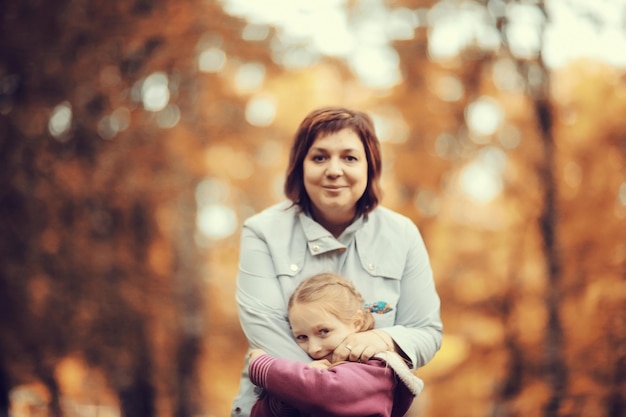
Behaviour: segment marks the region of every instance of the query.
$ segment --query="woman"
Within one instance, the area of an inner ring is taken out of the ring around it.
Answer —
[[[360,416],[403,417],[413,400],[422,390],[423,382],[411,372],[398,354],[394,352],[382,352],[365,362],[340,362],[331,364],[332,352],[347,337],[357,332],[371,330],[374,325],[373,313],[368,309],[364,309],[363,297],[349,281],[336,274],[324,273],[306,279],[296,289],[288,302],[288,316],[294,338],[298,344],[314,361],[308,364],[270,356],[260,349],[253,349],[249,354],[249,373],[251,381],[256,385],[264,388],[265,392],[252,408],[251,417],[297,417],[305,415],[331,417]]]
[[[300,124],[291,149],[284,191],[289,201],[275,205],[248,219],[242,228],[239,269],[236,293],[240,322],[251,348],[261,349],[273,356],[307,363],[307,356],[293,340],[287,319],[287,301],[300,282],[306,277],[323,272],[334,272],[350,278],[374,313],[377,329],[350,335],[334,350],[332,361],[366,361],[379,352],[391,350],[401,355],[412,368],[421,367],[433,357],[440,347],[442,332],[439,297],[436,291],[425,245],[417,228],[411,220],[380,205],[381,152],[371,118],[364,113],[343,108],[330,107],[312,111]],[[235,399],[232,416],[247,416],[259,393],[249,379],[246,364],[243,370],[239,394]]]

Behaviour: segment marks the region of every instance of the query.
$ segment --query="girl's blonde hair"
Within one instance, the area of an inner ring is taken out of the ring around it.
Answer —
[[[358,331],[366,331],[374,328],[374,318],[369,310],[364,309],[364,299],[351,282],[339,275],[331,273],[321,273],[308,278],[301,282],[289,299],[288,306],[288,314],[296,303],[307,303],[316,302],[320,304],[320,308],[332,314],[344,323],[352,323],[360,314],[362,319],[362,324]]]

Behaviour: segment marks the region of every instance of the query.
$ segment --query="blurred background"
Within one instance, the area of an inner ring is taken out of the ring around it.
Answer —
[[[280,200],[289,147],[297,125],[310,110],[325,105],[344,105],[371,113],[383,146],[383,204],[412,218],[422,232],[429,251],[442,304],[445,333],[442,349],[419,373],[427,385],[409,415],[436,417],[574,416],[624,417],[626,408],[626,0],[56,0],[4,0],[0,10],[0,416],[198,417],[229,416],[247,346],[237,320],[234,297],[240,227],[245,218]]]

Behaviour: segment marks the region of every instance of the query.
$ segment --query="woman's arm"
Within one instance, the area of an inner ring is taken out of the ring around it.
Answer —
[[[395,322],[393,327],[381,329],[392,337],[399,353],[406,357],[414,368],[421,367],[431,360],[439,349],[441,345],[443,326],[440,317],[440,299],[435,287],[432,270],[426,248],[420,233],[417,228],[411,221],[407,219],[406,238],[408,251],[406,263],[400,285],[400,297],[398,302]]]
[[[309,356],[295,343],[287,320],[286,304],[267,244],[252,230],[244,225],[241,240],[239,270],[237,281],[236,297],[241,327],[252,348],[259,348],[275,356],[284,357],[294,360],[307,361]]]
[[[391,350],[400,354],[415,368],[425,365],[433,357],[440,347],[442,335],[442,323],[440,317],[440,300],[435,287],[428,254],[418,229],[407,217],[401,222],[394,222],[392,230],[387,223],[379,229],[387,229],[386,240],[367,242],[376,245],[371,251],[385,258],[387,263],[391,262],[402,267],[397,276],[398,287],[397,292],[398,298],[393,325],[350,335],[333,352],[333,362],[345,360],[367,360],[378,352]]]

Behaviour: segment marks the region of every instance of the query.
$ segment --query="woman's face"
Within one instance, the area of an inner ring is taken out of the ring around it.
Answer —
[[[316,139],[308,151],[303,164],[304,183],[305,189],[311,201],[313,214],[317,221],[325,225],[342,225],[353,220],[356,203],[364,193],[368,183],[368,164],[363,144],[357,134],[352,129],[346,129]]]
[[[312,358],[316,360],[324,359],[331,360],[332,354],[335,348],[349,335],[357,332],[359,323],[356,316],[354,323],[345,323],[335,316],[328,312],[316,302],[295,303],[289,311],[289,319],[292,331],[298,345]]]

